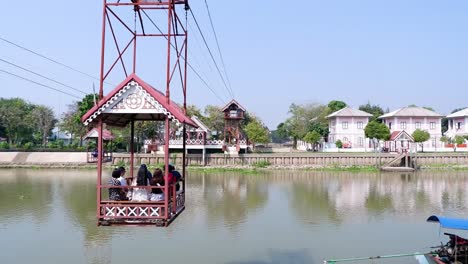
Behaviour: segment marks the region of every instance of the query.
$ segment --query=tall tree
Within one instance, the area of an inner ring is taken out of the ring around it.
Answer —
[[[10,145],[14,144],[18,144],[24,141],[31,140],[32,138],[34,128],[34,124],[31,113],[34,106],[19,98],[14,98],[8,99],[0,98],[0,126],[4,127],[8,141]]]
[[[269,132],[267,128],[261,123],[261,121],[255,118],[250,122],[246,125],[244,129],[249,141],[251,141],[255,149],[255,143],[261,143],[265,144],[269,142],[270,140]]]
[[[79,137],[80,141],[80,146],[82,145],[83,137],[86,133],[87,129],[81,121],[81,117],[86,114],[86,112],[94,106],[95,99],[98,96],[94,94],[87,94],[82,100],[78,102],[74,102],[68,106],[68,110],[63,114],[62,119],[59,125],[62,130],[69,132],[72,136],[72,138]]]
[[[384,114],[384,110],[378,105],[371,105],[369,101],[367,104],[359,106],[359,110],[366,112],[373,115],[370,120],[371,121],[378,121],[380,122],[378,118],[379,117]]]
[[[420,144],[422,152],[424,152],[423,145],[423,143],[430,139],[430,135],[427,131],[419,129],[416,129],[412,134],[412,136],[415,142]]]
[[[388,127],[384,124],[376,121],[370,121],[365,128],[365,136],[368,138],[372,139],[374,147],[375,150],[377,146],[377,144],[376,143],[381,140],[388,140],[390,137],[390,131]]]
[[[313,145],[313,150],[315,151],[316,144],[320,141],[321,137],[321,135],[316,131],[311,131],[307,133],[304,138],[304,141]]]
[[[186,111],[187,109],[186,114],[188,117],[197,116],[199,118],[203,117],[202,116],[201,111],[197,106],[193,105],[188,105]]]
[[[333,100],[329,102],[327,106],[328,106],[329,110],[328,113],[330,114],[337,111],[342,109],[348,106],[347,105],[345,102],[336,100]]]
[[[221,139],[225,136],[223,135],[224,127],[224,113],[222,112],[220,107],[212,105],[207,105],[204,110],[204,115],[202,119],[202,123],[203,122],[213,131],[217,133],[217,138]]]
[[[54,116],[53,110],[51,108],[41,105],[39,105],[34,107],[32,114],[35,121],[34,123],[40,135],[41,139],[41,143],[43,147],[45,147],[47,142],[47,139],[51,132],[57,122],[57,121]]]
[[[286,129],[289,133],[289,136],[293,138],[293,147],[296,148],[298,139],[303,139],[307,132],[311,131],[315,131],[321,134],[325,137],[328,132],[328,122],[326,118],[329,108],[326,106],[320,104],[316,104],[298,105],[293,103],[290,107],[289,112],[291,116],[285,121],[284,125]]]

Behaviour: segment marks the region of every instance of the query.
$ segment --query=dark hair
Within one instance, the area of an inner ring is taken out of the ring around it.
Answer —
[[[118,169],[114,169],[112,172],[112,177],[115,178],[119,178],[121,173],[120,174],[120,170]]]
[[[160,168],[156,168],[153,174],[153,177],[151,181],[151,185],[155,186],[156,185],[159,183],[160,185],[164,185],[164,181],[163,174],[162,170]]]
[[[147,185],[147,177],[148,173],[147,166],[144,164],[142,164],[139,169],[137,176],[137,185],[139,186],[143,186]]]
[[[125,167],[122,166],[118,168],[121,173],[126,172],[126,171]]]
[[[174,165],[170,164],[168,166],[168,171],[171,172],[175,170],[175,169]]]

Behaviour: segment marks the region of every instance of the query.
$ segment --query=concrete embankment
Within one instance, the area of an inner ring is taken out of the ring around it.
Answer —
[[[67,167],[73,167],[88,166],[87,159],[87,154],[83,152],[0,152],[0,167]]]
[[[262,164],[266,166],[291,168],[289,167],[303,168],[305,167],[314,168],[362,166],[373,166],[379,163],[382,164],[396,156],[392,154],[352,153],[285,153],[283,154],[247,154],[231,156],[220,154],[207,154],[203,160],[202,155],[196,154],[191,154],[187,155],[187,165],[192,166],[227,167],[247,167]],[[87,154],[83,152],[0,152],[0,167],[95,167],[96,163],[87,163]],[[464,153],[421,153],[417,155],[417,161],[418,165],[430,167],[459,166],[468,166],[468,154]],[[135,159],[134,161],[136,165],[142,163],[154,165],[164,163],[164,155],[142,154],[135,154]],[[122,153],[114,153],[112,162],[106,163],[104,165],[111,166],[124,163],[129,165],[130,161],[130,155]],[[176,164],[182,164],[182,154],[170,154],[170,162]]]

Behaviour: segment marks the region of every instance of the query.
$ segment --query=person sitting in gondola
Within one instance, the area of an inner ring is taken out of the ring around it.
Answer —
[[[145,164],[142,164],[139,169],[137,176],[132,182],[132,186],[148,186],[150,182],[152,177]],[[146,188],[133,188],[132,197],[132,201],[147,201],[149,197],[148,196],[148,192]]]
[[[182,179],[182,175],[176,170],[175,169],[174,165],[170,164],[169,163],[168,169],[169,167],[169,172],[171,176],[170,176],[172,181],[176,183],[176,191],[178,191],[180,190],[180,186],[179,181],[183,180]]]
[[[109,188],[109,199],[112,200],[116,201],[127,200],[125,194],[121,188]],[[121,184],[119,180],[120,174],[120,170],[118,169],[114,169],[112,173],[112,176],[109,181],[109,185],[116,186],[121,186]]]
[[[163,173],[161,169],[157,168],[154,172],[150,184],[153,186],[164,187],[164,180]],[[164,200],[164,193],[162,188],[152,188],[152,191],[150,197],[150,201],[160,201]]]

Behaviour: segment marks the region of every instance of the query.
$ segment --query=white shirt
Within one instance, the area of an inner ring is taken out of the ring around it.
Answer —
[[[121,186],[127,186],[127,183],[126,178],[125,178],[121,176],[120,175],[119,180],[121,184]]]

